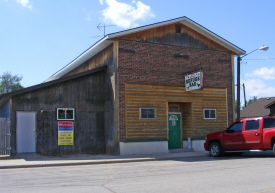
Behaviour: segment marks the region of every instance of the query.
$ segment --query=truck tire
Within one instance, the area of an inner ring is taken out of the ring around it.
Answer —
[[[209,152],[212,157],[216,157],[221,156],[222,152],[222,150],[221,146],[219,142],[212,142],[209,147]]]

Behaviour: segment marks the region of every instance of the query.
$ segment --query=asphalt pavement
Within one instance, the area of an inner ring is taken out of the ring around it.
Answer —
[[[167,153],[160,154],[134,155],[117,156],[107,155],[96,155],[82,154],[74,155],[52,156],[46,156],[33,153],[19,154],[15,156],[0,156],[0,169],[24,168],[39,167],[67,166],[78,165],[106,164],[111,163],[120,163],[135,162],[148,161],[167,160],[187,158],[205,157],[209,157],[209,153],[206,151],[195,151],[187,149],[175,149],[177,150],[172,150]]]

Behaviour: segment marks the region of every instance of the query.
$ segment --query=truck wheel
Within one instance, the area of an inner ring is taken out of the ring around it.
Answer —
[[[209,148],[209,152],[211,156],[216,157],[220,156],[222,152],[220,143],[218,142],[214,142],[210,144]]]

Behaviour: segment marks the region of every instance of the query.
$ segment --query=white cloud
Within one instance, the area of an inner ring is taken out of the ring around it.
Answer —
[[[85,18],[85,20],[90,21],[91,19],[90,14],[91,16],[90,12],[87,12]]]
[[[266,80],[275,80],[275,68],[273,67],[269,69],[270,68],[264,67],[259,69],[258,69],[254,71],[250,74],[246,73],[248,74],[245,74],[245,76],[256,77],[254,76],[262,78]]]
[[[16,0],[17,2],[18,3],[22,5],[24,7],[28,7],[26,8],[32,9],[32,5],[30,5],[30,1],[28,0]]]
[[[137,2],[132,0],[132,4],[128,4],[119,2],[115,0],[105,0],[106,5],[107,3],[107,8],[103,10],[104,22],[114,24],[120,27],[127,28],[140,26],[135,22],[138,20],[145,20],[154,17],[154,15],[150,7],[146,5],[139,1]],[[100,3],[102,4],[105,2],[102,0],[100,0]],[[136,6],[132,6],[133,3]]]
[[[274,97],[275,95],[275,88],[270,86],[269,88],[263,81],[262,81],[258,79],[249,79],[245,81],[244,82],[245,86],[245,90],[247,94],[247,96],[254,97],[252,96],[257,96],[258,98],[265,97]],[[249,98],[246,99],[249,100]]]

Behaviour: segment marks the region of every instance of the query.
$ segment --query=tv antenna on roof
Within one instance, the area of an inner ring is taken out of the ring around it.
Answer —
[[[101,29],[99,28],[104,27],[104,38],[105,36],[105,29],[106,27],[117,26],[115,25],[105,25],[101,26],[100,24],[102,23],[99,23],[97,27],[101,32]]]

